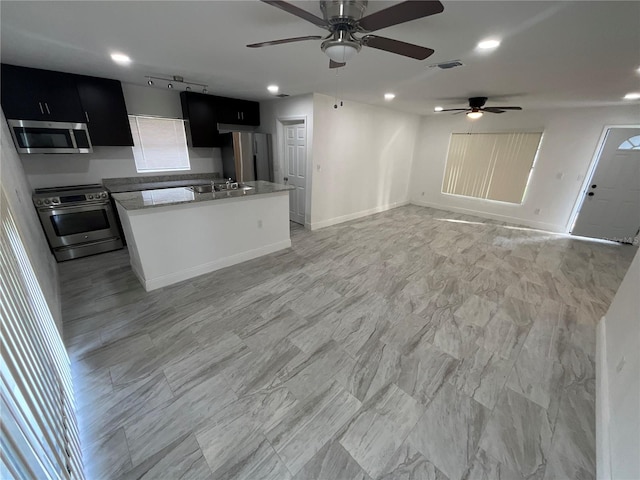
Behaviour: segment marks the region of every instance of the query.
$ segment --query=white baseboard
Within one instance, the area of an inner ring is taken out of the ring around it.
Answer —
[[[143,285],[146,291],[150,291],[180,282],[181,281],[205,274],[243,262],[284,249],[291,247],[291,239],[282,241],[244,252],[193,267],[178,271],[170,274],[148,279],[146,279],[137,272],[134,268],[134,272]]]
[[[311,230],[316,230],[338,224],[357,219],[378,213],[409,204],[410,202],[407,200],[400,202],[396,202],[353,213],[314,223],[310,223],[309,226]]]
[[[607,363],[606,342],[606,318],[604,316],[597,325],[596,340],[596,458],[597,480],[611,480],[611,475],[609,425],[610,414],[609,405],[609,395]]]
[[[459,213],[477,216],[483,218],[487,218],[517,225],[522,225],[528,227],[556,233],[566,234],[564,226],[552,224],[544,222],[539,222],[527,220],[520,218],[497,214],[476,210],[422,201],[412,200],[410,203],[415,205],[428,207]]]

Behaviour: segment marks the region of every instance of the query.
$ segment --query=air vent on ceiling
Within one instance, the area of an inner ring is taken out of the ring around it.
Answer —
[[[437,67],[441,69],[451,69],[457,67],[463,66],[463,63],[459,60],[453,60],[445,62],[439,63],[429,65],[430,69],[432,67]]]
[[[281,94],[277,94],[276,97],[282,98],[290,96],[288,94],[280,93]]]

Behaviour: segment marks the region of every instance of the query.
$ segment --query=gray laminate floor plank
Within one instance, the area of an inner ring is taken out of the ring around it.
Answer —
[[[89,478],[192,478],[239,479],[431,480],[595,478],[595,331],[636,251],[634,247],[593,242],[425,207],[407,206],[313,232],[291,223],[292,248],[151,292],[145,292],[131,271],[126,249],[60,264],[64,337],[70,357],[85,461]]]

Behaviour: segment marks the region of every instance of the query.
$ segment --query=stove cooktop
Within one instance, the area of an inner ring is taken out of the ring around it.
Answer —
[[[108,192],[102,184],[88,184],[83,185],[52,187],[35,189],[32,199],[36,207],[63,204],[84,204],[89,202],[104,201],[110,196]]]

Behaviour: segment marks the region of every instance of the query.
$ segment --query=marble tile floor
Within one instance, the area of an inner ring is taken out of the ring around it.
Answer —
[[[60,264],[65,341],[70,354],[87,477],[91,479],[148,479],[337,480],[595,479],[595,325],[608,306],[635,253],[634,247],[585,241],[422,207],[408,206],[314,232],[292,226],[292,248],[147,294],[130,271],[126,249]]]

